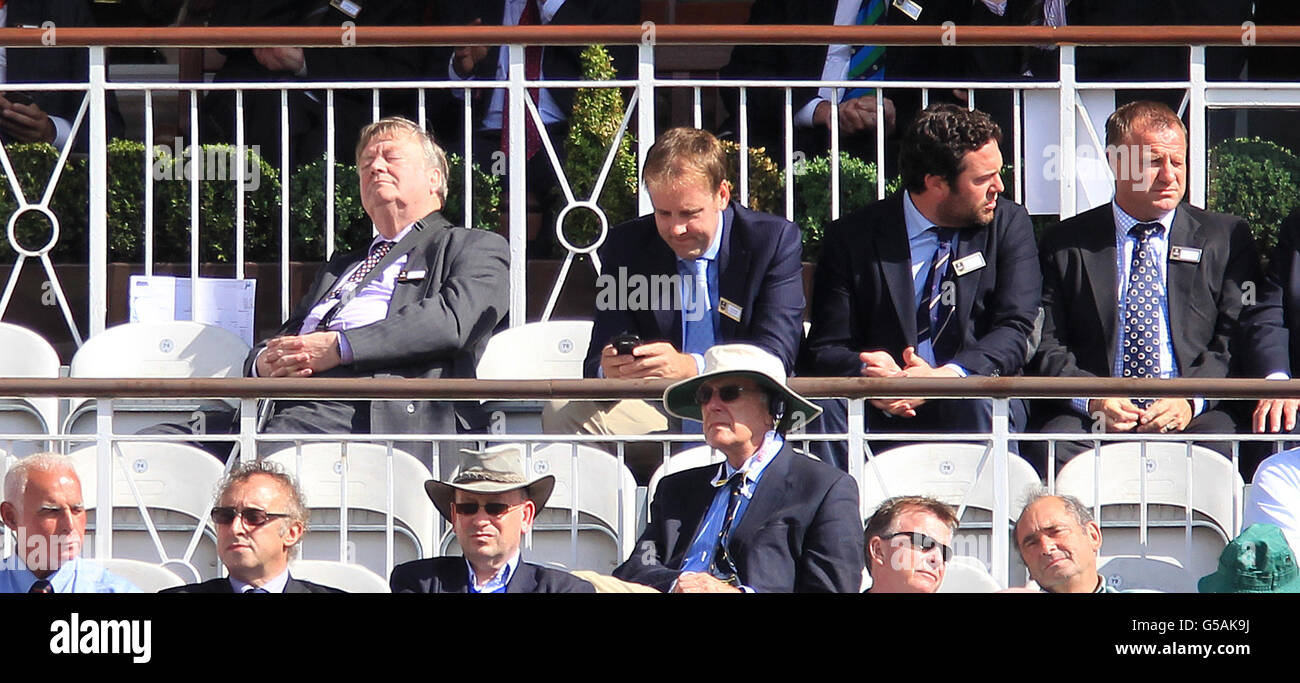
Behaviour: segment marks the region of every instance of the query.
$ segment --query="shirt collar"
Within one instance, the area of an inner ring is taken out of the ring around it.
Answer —
[[[1112,201],[1112,206],[1117,238],[1122,239],[1127,237],[1132,227],[1140,223],[1149,222],[1147,221],[1140,221],[1130,215],[1119,206],[1117,202]],[[1172,221],[1177,208],[1162,215],[1157,221],[1150,221],[1160,223],[1164,228],[1164,234],[1167,238],[1170,233],[1172,226]]]
[[[371,244],[371,249],[372,249],[381,242],[393,242],[394,244],[399,243],[411,232],[414,227],[415,223],[411,223],[401,231],[391,240],[383,236],[382,234],[376,235]]]
[[[81,568],[82,559],[78,556],[62,563],[56,571],[45,577],[50,584],[55,593],[61,593],[72,592],[71,588]],[[38,579],[21,558],[19,553],[15,552],[4,560],[5,566],[14,572],[15,583],[26,591]]]
[[[476,585],[476,577],[474,569],[466,558],[465,562],[467,567],[468,587],[470,593],[490,593],[507,586],[520,560],[520,552],[518,548],[512,556],[500,570],[480,587]]]
[[[290,577],[287,566],[281,573],[260,587],[268,593],[284,593],[287,583]],[[247,583],[231,575],[229,579],[232,589],[236,593],[243,593],[254,587],[251,584]]]
[[[712,241],[707,249],[696,259],[678,259],[679,262],[685,263],[700,259],[704,259],[708,261],[715,261],[720,251],[720,247],[724,232],[727,228],[725,219],[726,215],[725,210],[719,210],[718,227]]]
[[[915,206],[910,196],[910,192],[905,190],[903,194],[903,207],[906,229],[909,242],[913,241],[927,230],[936,225],[922,214]]]
[[[763,442],[758,450],[745,461],[739,470],[731,466],[729,462],[723,461],[714,479],[710,482],[712,486],[717,487],[725,486],[732,476],[739,471],[744,473],[745,484],[740,491],[747,498],[752,498],[753,490],[766,467],[773,461],[783,448],[784,440],[775,430],[770,430],[765,434]]]

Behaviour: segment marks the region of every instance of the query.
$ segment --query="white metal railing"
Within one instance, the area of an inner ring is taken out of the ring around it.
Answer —
[[[89,183],[93,189],[107,186],[105,103],[107,93],[142,92],[145,100],[144,143],[149,151],[155,144],[154,96],[163,93],[188,94],[189,140],[203,140],[198,106],[199,94],[219,90],[237,90],[236,109],[242,113],[243,92],[268,90],[281,92],[280,120],[265,123],[281,127],[281,149],[287,149],[288,92],[310,90],[325,91],[327,155],[334,159],[334,94],[346,90],[370,90],[373,118],[389,113],[379,107],[381,90],[418,90],[419,118],[424,121],[427,90],[458,90],[468,95],[477,89],[507,89],[511,140],[522,144],[524,116],[538,124],[547,157],[555,170],[566,204],[559,217],[578,207],[595,211],[601,217],[601,235],[590,245],[573,245],[553,224],[566,258],[552,287],[542,319],[552,312],[576,255],[591,254],[593,267],[601,269],[595,253],[609,224],[600,205],[574,193],[558,158],[558,141],[550,140],[526,88],[538,84],[548,88],[619,87],[631,90],[617,135],[608,151],[596,188],[598,192],[608,179],[619,137],[634,130],[640,161],[655,135],[655,92],[660,89],[689,88],[692,94],[694,123],[702,123],[702,93],[725,88],[740,88],[739,141],[743,149],[749,145],[748,100],[752,89],[779,89],[784,95],[785,146],[774,157],[783,167],[785,215],[795,219],[795,178],[800,162],[792,146],[791,89],[803,86],[849,88],[853,81],[782,81],[661,78],[655,75],[655,47],[641,43],[635,80],[527,82],[523,74],[523,45],[509,45],[510,67],[507,80],[450,82],[443,80],[375,82],[175,83],[107,81],[103,47],[90,47],[90,79],[86,84],[32,84],[32,91],[84,89],[88,94],[74,125],[90,127]],[[1185,88],[1184,107],[1190,118],[1189,201],[1203,207],[1206,197],[1206,109],[1300,106],[1300,91],[1294,84],[1210,82],[1205,79],[1205,47],[1193,46],[1190,52],[1188,81],[1084,83],[1075,79],[1075,46],[1059,46],[1060,78],[1051,82],[884,81],[890,89],[921,89],[923,102],[934,89],[966,89],[971,107],[979,106],[976,91],[1009,91],[1013,97],[1014,199],[1024,202],[1026,180],[1046,170],[1040,160],[1024,156],[1040,150],[1025,150],[1025,96],[1032,92],[1056,92],[1058,105],[1057,190],[1060,216],[1076,214],[1078,187],[1076,151],[1082,143],[1100,149],[1102,135],[1096,130],[1080,95],[1089,91],[1160,87]],[[70,302],[82,299],[65,292],[47,255],[58,239],[58,217],[48,212],[53,182],[39,198],[25,197],[19,205],[46,213],[55,224],[53,239],[38,249],[24,249],[10,240],[20,256],[0,298],[0,319],[10,305],[25,259],[40,259],[76,342],[103,329],[107,320],[107,209],[105,192],[89,192],[89,281],[86,296],[88,331],[77,330]],[[511,270],[510,326],[525,323],[526,167],[522,155],[510,155],[507,168]],[[290,224],[289,153],[281,154],[279,303],[283,320],[292,307],[289,290]],[[243,278],[246,234],[269,226],[248,226],[244,212],[244,164],[237,164],[234,276]],[[144,273],[153,273],[155,180],[147,171],[144,186]],[[199,208],[200,174],[190,178],[190,271],[198,273],[201,235]],[[831,219],[841,214],[839,146],[836,116],[831,116]],[[334,172],[332,163],[325,166],[325,240],[328,257],[334,246]],[[474,212],[471,134],[462,149],[452,149],[465,160],[464,221],[470,223]],[[737,195],[743,203],[749,199],[748,154],[741,153]],[[237,118],[236,146],[240,160],[244,159],[245,134],[242,115]],[[884,196],[886,178],[882,172],[877,180],[876,196]],[[883,168],[884,146],[877,144],[876,167]],[[648,196],[640,192],[640,212],[649,211]],[[463,115],[467,131],[472,124],[467,103]],[[7,175],[13,178],[6,154],[2,156]],[[883,102],[877,101],[877,118],[883,118]],[[19,197],[22,192],[11,179],[10,188]],[[884,128],[876,129],[877,141],[883,141]],[[151,152],[146,151],[146,169],[152,162]],[[72,142],[62,152],[61,167]]]

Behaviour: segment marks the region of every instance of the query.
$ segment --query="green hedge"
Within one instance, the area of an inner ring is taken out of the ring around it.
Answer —
[[[109,258],[113,261],[140,262],[144,259],[144,232],[146,173],[153,176],[153,262],[188,262],[191,254],[191,200],[193,163],[188,152],[176,158],[164,145],[155,147],[147,170],[144,144],[116,139],[107,146],[107,213]],[[233,146],[205,144],[202,148],[203,175],[227,178],[199,181],[199,261],[226,264],[235,260],[236,187]],[[245,260],[271,262],[280,260],[280,180],[278,172],[250,151],[245,161],[244,224]],[[323,159],[299,167],[290,180],[290,259],[311,261],[324,259],[325,163]],[[53,260],[66,263],[85,262],[88,252],[88,172],[85,158],[70,157],[50,200],[50,209],[59,221],[60,238],[49,254]],[[335,249],[352,249],[371,240],[372,228],[361,205],[355,166],[335,163]],[[59,155],[51,144],[10,144],[6,148],[16,180],[29,204],[38,203]],[[474,168],[475,228],[492,229],[499,223],[500,179]],[[25,212],[14,225],[18,243],[31,250],[48,240],[48,220],[37,212]],[[449,195],[445,213],[454,224],[463,221],[464,172],[460,158],[450,156]],[[11,215],[18,206],[6,174],[1,174],[0,216]],[[16,257],[7,240],[0,240],[0,261],[9,262]]]
[[[1278,226],[1300,203],[1300,160],[1289,150],[1275,143],[1256,138],[1248,139],[1241,138],[1221,142],[1210,150],[1209,161],[1207,207],[1212,210],[1240,216],[1249,222],[1258,247],[1265,260],[1276,246]]]

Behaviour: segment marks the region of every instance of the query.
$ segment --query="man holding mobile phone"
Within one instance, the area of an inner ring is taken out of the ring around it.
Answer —
[[[680,380],[700,374],[705,353],[716,344],[740,342],[756,345],[780,359],[787,373],[792,370],[802,334],[803,293],[800,228],[780,217],[751,210],[731,199],[724,148],[710,132],[681,126],[662,133],[648,152],[642,175],[655,212],[612,228],[599,252],[603,270],[596,287],[593,331],[584,368],[585,376],[625,379],[663,378]],[[583,402],[550,406],[543,414],[543,429],[553,433],[643,434],[667,430],[669,424],[662,412],[641,401],[623,401],[616,404]],[[642,343],[621,355],[610,340],[624,334],[636,335]],[[655,458],[661,457],[658,444],[652,444]]]

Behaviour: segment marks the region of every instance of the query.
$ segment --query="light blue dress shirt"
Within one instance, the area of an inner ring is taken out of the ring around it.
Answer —
[[[476,585],[477,579],[472,565],[466,559],[468,582],[468,593],[504,593],[513,574],[520,560],[521,555],[518,549],[504,566],[480,588]]]
[[[46,578],[50,583],[55,593],[138,593],[143,592],[128,580],[110,573],[97,563],[78,557],[64,563],[51,575]],[[12,555],[0,563],[0,593],[27,593],[38,579],[16,555]]]

